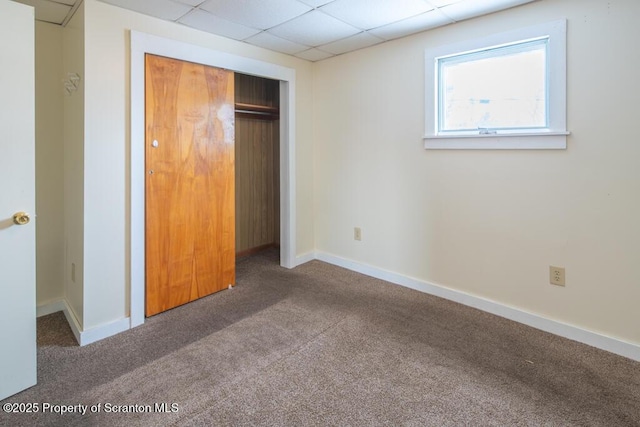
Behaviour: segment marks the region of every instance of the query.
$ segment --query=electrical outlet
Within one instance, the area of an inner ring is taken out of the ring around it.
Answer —
[[[72,263],[71,266],[71,279],[75,284],[76,274],[76,268],[75,263]]]
[[[565,286],[565,268],[561,267],[550,266],[549,270],[550,272],[550,284],[556,285],[559,286]]]
[[[359,227],[354,227],[354,240],[361,241],[362,239],[361,228]]]

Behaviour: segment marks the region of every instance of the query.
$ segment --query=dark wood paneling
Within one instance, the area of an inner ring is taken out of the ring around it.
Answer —
[[[236,252],[242,254],[260,248],[279,243],[280,218],[279,213],[279,122],[277,118],[278,107],[279,82],[251,76],[236,74],[236,104],[263,106],[254,110],[270,113],[268,117],[264,115],[260,116],[242,113],[236,115],[235,133],[236,161]]]

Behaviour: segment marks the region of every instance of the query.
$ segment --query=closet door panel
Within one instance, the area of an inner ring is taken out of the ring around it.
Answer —
[[[146,315],[150,316],[226,288],[235,282],[235,199],[234,102],[234,74],[229,71],[169,58],[146,55],[146,197],[145,201],[146,241]]]

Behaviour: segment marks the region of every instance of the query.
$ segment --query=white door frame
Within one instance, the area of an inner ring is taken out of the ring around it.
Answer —
[[[296,251],[295,212],[295,70],[277,65],[135,31],[131,31],[131,81],[131,99],[130,184],[130,328],[144,323],[145,291],[145,191],[145,79],[144,54],[148,53],[193,62],[280,81],[280,219],[281,265],[286,268],[294,268]]]

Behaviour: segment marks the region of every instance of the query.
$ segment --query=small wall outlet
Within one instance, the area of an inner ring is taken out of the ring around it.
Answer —
[[[550,284],[556,285],[559,286],[565,286],[565,269],[564,267],[560,267],[550,266],[549,271],[550,269]]]
[[[362,239],[361,228],[359,227],[354,227],[354,240],[361,241]]]
[[[75,263],[72,263],[71,266],[71,279],[75,284],[76,268]]]

